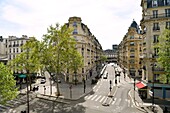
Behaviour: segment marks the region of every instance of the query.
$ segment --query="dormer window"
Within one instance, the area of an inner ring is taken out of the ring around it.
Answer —
[[[73,22],[73,26],[76,27],[77,27],[77,22]]]
[[[156,0],[152,0],[152,7],[157,7],[158,5],[158,1]]]

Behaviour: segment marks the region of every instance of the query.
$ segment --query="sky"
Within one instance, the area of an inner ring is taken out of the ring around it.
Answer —
[[[69,17],[78,16],[76,17],[81,17],[83,23],[88,26],[91,32],[98,40],[104,50],[108,49],[112,49],[112,44],[119,44],[122,40],[133,20],[134,19],[139,25],[142,18],[142,12],[140,4],[142,0],[0,0],[0,35],[6,38],[9,36],[14,36],[21,37],[22,35],[26,35],[30,37],[34,35],[37,39],[41,40],[43,35],[47,33],[47,28],[51,25],[55,25],[57,22],[61,25],[68,22]]]

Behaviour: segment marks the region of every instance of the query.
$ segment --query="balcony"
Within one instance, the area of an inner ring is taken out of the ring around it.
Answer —
[[[148,15],[144,16],[144,18],[140,21],[149,20],[151,19],[152,20],[165,18],[169,18],[170,17],[170,13],[161,13],[163,14],[153,15]]]
[[[152,71],[157,72],[164,72],[164,69],[159,67],[154,67],[154,70]]]

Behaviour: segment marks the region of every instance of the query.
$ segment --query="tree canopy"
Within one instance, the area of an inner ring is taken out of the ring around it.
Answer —
[[[160,80],[165,83],[169,83],[170,79],[170,62],[169,64],[170,58],[170,30],[166,29],[161,33],[161,35],[159,37],[159,43],[155,46],[159,48],[158,56],[159,56],[157,59],[159,65],[163,68],[165,73],[160,76]]]
[[[18,93],[17,94],[16,81],[14,79],[14,77],[12,73],[9,68],[8,68],[2,63],[0,63],[0,104],[4,104],[8,101],[13,99],[16,98],[16,97]]]

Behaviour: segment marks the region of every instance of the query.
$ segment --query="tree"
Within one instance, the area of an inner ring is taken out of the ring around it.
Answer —
[[[169,83],[170,79],[170,62],[169,64],[170,58],[170,30],[166,29],[165,29],[159,37],[159,43],[155,46],[159,48],[158,56],[159,56],[157,60],[158,64],[164,69],[164,74],[163,74],[159,77],[161,81],[162,80],[165,84],[165,82],[168,83]]]
[[[102,63],[103,62],[107,61],[107,57],[103,55],[102,55],[100,59],[101,59]]]
[[[44,47],[43,52],[42,50],[43,56],[43,58],[42,56],[44,62],[43,63],[48,70],[50,71],[51,70],[55,72],[56,78],[55,78],[57,82],[56,83],[57,93],[58,97],[60,94],[58,82],[59,73],[60,74],[69,67],[68,64],[70,57],[69,53],[70,54],[73,47],[75,47],[75,41],[71,35],[72,30],[71,30],[65,25],[60,27],[59,24],[57,24],[54,26],[51,25],[47,30],[47,34],[45,34],[43,39]]]
[[[69,69],[72,71],[73,71],[74,75],[75,73],[74,77],[75,75],[74,81],[75,79],[75,86],[77,83],[77,73],[79,69],[83,66],[83,58],[82,57],[75,47],[73,48],[68,52],[70,52],[69,57],[70,61],[69,59],[68,68]]]
[[[12,73],[9,68],[8,68],[2,63],[0,63],[0,104],[4,104],[8,101],[13,99],[16,98],[17,94],[18,96],[16,85],[16,80],[15,82],[14,77]]]
[[[23,51],[23,52],[17,55],[14,59],[9,62],[9,67],[10,65],[11,69],[16,70],[16,69],[27,74],[27,81],[29,78],[30,88],[31,90],[31,81],[30,74],[32,74],[38,72],[38,71],[42,66],[40,62],[40,58],[41,58],[39,55],[39,50],[40,46],[39,48],[40,43],[39,41],[34,38],[36,37],[31,37],[29,41],[28,41],[21,47]]]

